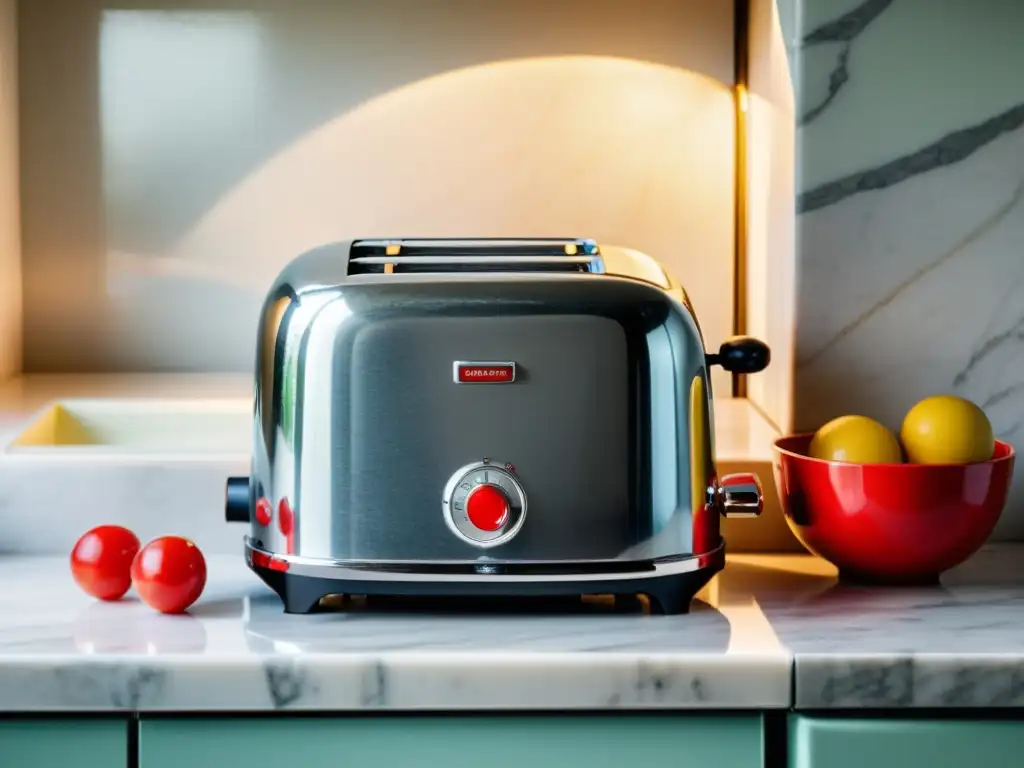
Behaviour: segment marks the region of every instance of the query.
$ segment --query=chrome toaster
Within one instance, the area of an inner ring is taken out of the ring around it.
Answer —
[[[734,337],[709,356],[691,305],[681,285],[653,259],[639,252],[582,239],[364,239],[324,246],[299,256],[284,269],[268,295],[259,323],[255,372],[254,439],[251,477],[228,479],[226,519],[249,523],[244,548],[249,566],[280,596],[288,613],[309,613],[328,595],[455,596],[646,595],[655,611],[686,613],[693,597],[725,563],[719,517],[759,515],[762,493],[755,475],[717,476],[714,454],[713,405],[709,367],[717,364],[736,374],[757,373],[769,363],[769,348],[752,338]]]

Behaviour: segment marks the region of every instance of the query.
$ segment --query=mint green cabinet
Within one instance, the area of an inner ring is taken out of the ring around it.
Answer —
[[[0,768],[13,768],[23,766],[35,768],[126,768],[128,761],[128,722],[121,719],[62,718],[26,719],[3,719],[0,715]]]
[[[575,766],[594,768],[762,768],[762,725],[760,716],[645,715],[571,716],[555,714],[520,716],[353,716],[265,718],[142,719],[139,736],[139,768],[222,768],[229,765],[293,765],[305,768],[338,768],[376,766],[387,768],[560,768]]]
[[[1018,768],[1024,764],[1024,722],[951,720],[825,718],[792,716],[789,729],[789,768],[907,768],[912,765],[930,768]]]

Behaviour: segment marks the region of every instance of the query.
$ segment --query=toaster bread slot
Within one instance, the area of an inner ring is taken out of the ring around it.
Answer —
[[[418,239],[414,240],[366,240],[353,242],[348,263],[348,274],[470,273],[522,273],[526,272],[603,273],[604,269],[597,244],[589,240],[554,239],[550,240],[504,240],[494,239],[466,240]]]

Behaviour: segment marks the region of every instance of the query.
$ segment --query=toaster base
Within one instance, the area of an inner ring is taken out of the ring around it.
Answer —
[[[711,553],[669,561],[632,562],[630,571],[605,574],[593,573],[535,575],[509,574],[475,574],[465,577],[419,571],[382,570],[378,567],[359,568],[332,564],[311,565],[308,560],[282,558],[255,550],[247,543],[247,557],[250,568],[282,599],[285,613],[306,614],[317,610],[323,598],[332,595],[444,598],[524,598],[580,596],[586,595],[647,596],[653,612],[669,615],[687,614],[696,595],[725,565],[724,543]]]

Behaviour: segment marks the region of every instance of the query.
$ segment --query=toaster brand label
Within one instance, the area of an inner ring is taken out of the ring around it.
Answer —
[[[469,383],[478,384],[484,384],[509,383],[515,381],[515,362],[475,362],[455,361],[454,366],[454,382],[461,384]]]

